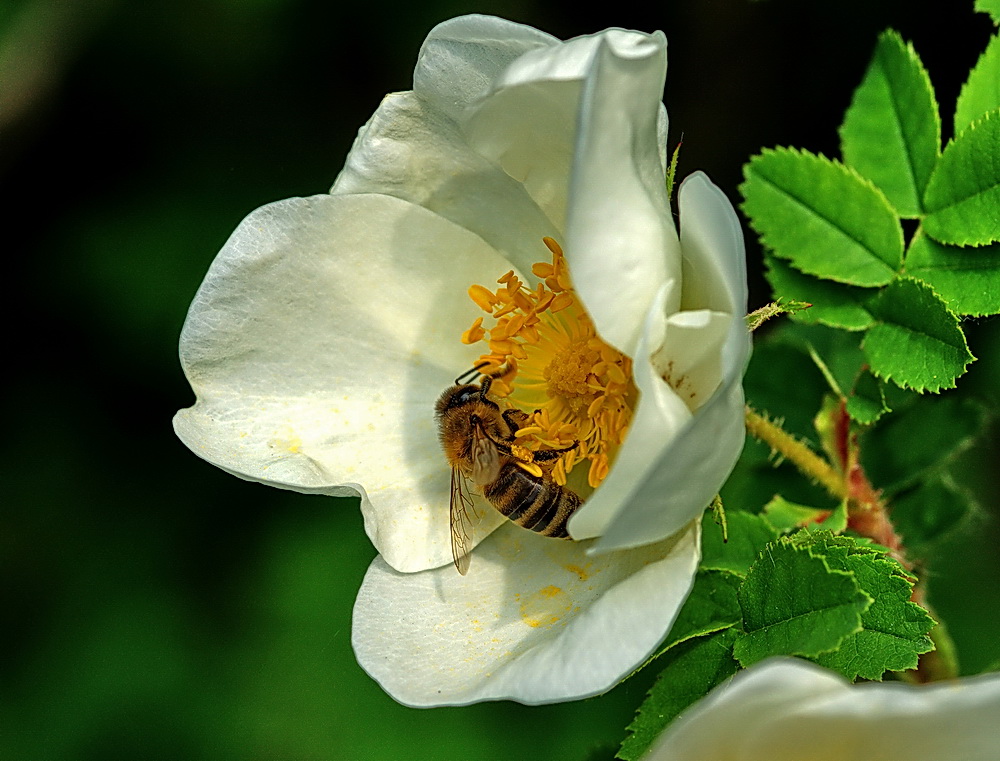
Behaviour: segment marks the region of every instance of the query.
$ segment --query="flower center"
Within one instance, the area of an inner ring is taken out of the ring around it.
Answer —
[[[540,280],[532,291],[511,271],[499,278],[496,292],[478,284],[469,287],[469,297],[495,320],[492,327],[484,329],[482,316],[461,336],[464,344],[486,343],[488,348],[476,364],[486,363],[481,372],[495,376],[491,391],[527,415],[516,435],[518,444],[532,450],[564,448],[577,442],[577,446],[546,467],[555,481],[563,485],[575,467],[587,462],[586,484],[595,489],[603,480],[627,431],[638,392],[631,379],[632,360],[602,341],[572,287],[563,252],[556,241],[545,237],[543,241],[551,253],[551,262],[535,263],[531,272]]]

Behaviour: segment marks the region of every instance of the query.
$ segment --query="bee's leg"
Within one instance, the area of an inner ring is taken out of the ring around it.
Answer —
[[[494,379],[489,375],[483,375],[480,381],[480,397],[485,401],[488,393]]]
[[[570,451],[576,448],[579,442],[575,441],[572,445],[562,448],[538,451],[535,450],[533,460],[536,462],[545,462],[557,459],[562,454]]]
[[[528,420],[530,416],[522,411],[515,408],[510,408],[503,411],[502,416],[510,431],[509,440],[514,440],[516,431],[523,427]]]
[[[480,429],[489,441],[502,453],[507,455],[511,455],[512,445],[508,440],[502,440],[494,438],[492,434],[481,426]]]

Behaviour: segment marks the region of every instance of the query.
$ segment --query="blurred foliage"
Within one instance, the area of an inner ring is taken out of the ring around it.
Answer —
[[[466,11],[498,13],[567,37],[614,25],[666,31],[671,44],[667,98],[673,139],[685,137],[680,173],[705,168],[735,200],[741,165],[764,145],[795,144],[835,152],[836,130],[879,31],[892,25],[921,50],[945,110],[990,34],[989,19],[908,0],[749,3],[745,0],[681,0],[629,9],[524,0],[501,3],[342,4],[308,0],[152,0],[142,3],[101,0],[10,0],[0,4],[0,185],[7,231],[6,419],[0,538],[0,638],[0,759],[392,759],[609,758],[650,683],[643,674],[597,700],[534,708],[505,703],[422,711],[401,708],[358,668],[350,649],[350,612],[359,583],[373,554],[354,503],[284,493],[236,480],[193,457],[172,435],[169,417],[192,400],[176,359],[176,341],[188,303],[215,253],[245,213],[268,201],[328,189],[357,130],[387,91],[405,89],[420,41],[435,22]],[[951,475],[979,497],[982,508],[969,530],[952,535],[949,550],[929,559],[931,599],[950,627],[967,673],[999,659],[1000,597],[996,495],[996,428],[991,440],[964,452]],[[990,323],[965,323],[977,362],[966,377],[996,409],[1000,337]],[[767,388],[767,360],[781,351],[761,347],[749,383],[776,416],[789,389]],[[752,307],[767,301],[759,252],[751,245]],[[764,453],[747,461],[761,476],[777,477]],[[810,496],[783,492],[787,498],[818,505]],[[758,484],[762,507],[775,491]],[[976,39],[956,50],[954,39]]]

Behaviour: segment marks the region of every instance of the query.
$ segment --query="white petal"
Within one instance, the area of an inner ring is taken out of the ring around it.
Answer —
[[[468,114],[463,122],[469,144],[522,184],[560,231],[566,230],[566,240],[556,236],[572,250],[571,231],[566,227],[567,198],[571,204],[578,181],[574,174],[580,161],[600,162],[598,154],[612,151],[615,144],[625,141],[624,150],[634,143],[638,144],[637,161],[653,158],[652,174],[659,165],[658,124],[664,113],[660,104],[665,64],[665,41],[662,34],[652,35],[610,29],[597,35],[577,38],[560,45],[533,50],[516,60],[494,84],[494,91]],[[631,94],[639,98],[654,90],[652,100],[637,104],[611,91],[635,79],[617,75],[608,59],[628,61],[629,77],[646,76],[645,87]],[[613,126],[618,130],[599,144],[584,136]],[[610,156],[607,162],[617,162],[617,156]],[[649,133],[636,139],[635,132]],[[626,207],[632,198],[621,199]]]
[[[394,196],[422,206],[475,233],[501,252],[522,271],[529,272],[532,263],[549,256],[541,241],[544,236],[559,237],[560,233],[523,186],[494,163],[472,149],[455,123],[411,92],[388,95],[369,122],[361,131],[331,192],[335,194],[380,193]],[[501,271],[490,277],[490,282],[502,275]]]
[[[396,573],[377,558],[367,573],[355,605],[352,640],[359,663],[397,700],[411,706],[460,705],[482,700],[507,699],[534,704],[586,697],[606,691],[644,660],[664,637],[688,592],[699,560],[699,532],[697,524],[670,541],[638,550],[591,558],[580,543],[543,538],[508,522],[475,550],[468,575],[462,578],[452,567],[406,575]]]
[[[660,396],[668,395],[656,385],[657,371],[669,374],[671,360],[698,376],[700,384],[707,384],[721,370],[720,385],[679,431],[674,424],[664,426],[663,438],[656,440],[655,431],[643,437],[642,446],[652,456],[631,450],[629,458],[647,458],[643,477],[635,481],[636,488],[618,496],[624,506],[604,528],[594,552],[622,549],[661,540],[701,513],[721,487],[737,461],[745,440],[744,399],[741,381],[750,350],[750,338],[743,319],[746,298],[745,255],[737,219],[726,197],[698,172],[683,183],[681,191],[681,239],[684,243],[685,273],[688,278],[702,277],[713,286],[694,301],[700,309],[713,306],[739,310],[724,317],[717,312],[706,313],[704,343],[678,329],[684,322],[691,328],[693,315],[681,313],[670,318],[663,330],[662,348],[652,357],[654,371],[649,379],[640,381],[644,372],[638,356],[634,372],[642,396],[654,388]],[[608,484],[625,456],[633,433],[631,429],[603,488]],[[632,426],[656,426],[656,418],[640,419],[644,404],[641,397]],[[708,388],[699,386],[687,401],[703,400]],[[719,365],[700,351],[712,347],[719,352]],[[684,300],[699,292],[685,279]],[[655,347],[656,335],[643,338]],[[720,347],[718,340],[725,328],[726,336]],[[576,537],[576,524],[570,523]]]
[[[664,341],[659,351],[654,354],[652,363],[658,374],[663,377],[691,410],[697,410],[717,389],[722,379],[722,365],[726,340],[733,320],[732,314],[702,309],[675,313],[667,319]]]
[[[574,158],[566,234],[567,257],[576,289],[604,340],[634,358],[645,314],[644,309],[664,282],[681,279],[680,249],[671,215],[660,158],[662,147],[659,140],[660,101],[666,70],[666,40],[661,33],[649,36],[621,32],[603,37],[582,94],[578,118],[580,125]],[[668,313],[675,311],[680,303],[667,303]]]
[[[421,208],[390,197],[367,195],[292,199],[258,209],[242,223],[219,254],[192,305],[181,339],[181,360],[198,400],[194,407],[177,413],[174,429],[198,455],[241,477],[301,491],[338,495],[360,494],[368,533],[389,564],[404,570],[417,570],[450,562],[448,525],[449,473],[438,443],[433,408],[436,398],[477,357],[474,349],[460,345],[460,332],[482,313],[465,295],[470,283],[492,280],[510,266],[478,237]]]
[[[625,506],[594,548],[595,552],[623,549],[657,541],[680,529],[686,523],[702,513],[722,486],[738,459],[745,438],[743,389],[738,375],[717,391],[659,455],[641,484],[625,501]]]
[[[414,73],[414,91],[448,117],[458,120],[470,105],[487,94],[493,83],[512,62],[529,51],[560,44],[558,39],[531,27],[491,16],[467,15],[448,20],[434,27],[422,45]]]
[[[724,761],[799,761],[807,748],[809,758],[818,761],[958,761],[988,761],[997,757],[996,721],[1000,713],[1000,676],[994,675],[919,686],[890,683],[850,684],[833,673],[801,661],[774,658],[740,674],[693,707],[662,735],[644,758],[650,761],[698,761],[708,758]]]
[[[674,390],[660,378],[648,360],[652,347],[662,344],[666,329],[665,304],[677,290],[671,281],[662,286],[647,311],[646,326],[641,336],[634,368],[634,379],[640,394],[626,438],[618,452],[613,466],[607,478],[570,519],[568,526],[571,535],[577,539],[599,537],[607,532],[632,500],[637,487],[650,477],[649,473],[664,456],[672,441],[692,420],[691,412]]]
[[[701,172],[695,172],[682,181],[678,194],[678,204],[681,221],[681,242],[684,260],[684,280],[683,309],[705,309],[745,315],[747,308],[747,280],[745,248],[741,225],[735,211],[724,193]]]

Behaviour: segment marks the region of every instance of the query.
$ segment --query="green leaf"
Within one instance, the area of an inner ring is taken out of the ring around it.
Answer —
[[[847,399],[846,409],[851,419],[863,425],[871,425],[877,422],[882,416],[891,411],[887,405],[884,390],[884,383],[867,371],[861,373],[856,380],[854,388]]]
[[[675,646],[685,641],[719,631],[739,623],[741,619],[741,612],[737,598],[737,591],[743,580],[740,576],[726,571],[702,571],[696,575],[694,584],[670,631],[668,638],[660,647],[655,657],[659,657]]]
[[[869,303],[869,309],[879,322],[868,331],[861,346],[875,376],[894,382],[904,388],[934,392],[955,386],[955,381],[975,358],[970,353],[957,319],[932,289],[922,282],[910,279],[900,279],[895,281]]]
[[[917,234],[911,243],[906,256],[905,267],[908,274],[929,284],[956,314],[979,316],[991,315],[1000,313],[1000,243],[978,248],[947,246],[937,242],[922,234]]]
[[[740,189],[746,199],[743,207],[763,242],[779,257],[790,260],[793,266],[805,273],[856,286],[880,286],[891,281],[902,260],[903,238],[898,218],[883,194],[854,171],[837,162],[796,149],[780,148],[761,152],[744,167],[745,180]]]
[[[711,516],[706,515],[703,519],[701,569],[728,571],[743,577],[761,552],[771,541],[777,538],[777,533],[768,521],[762,517],[743,511],[729,511],[727,515],[729,526],[729,542],[723,542],[721,532],[714,526]]]
[[[739,670],[739,666],[732,656],[732,644],[735,634],[731,628],[710,636],[694,639],[679,645],[664,656],[665,667],[638,710],[635,718],[627,728],[627,735],[615,757],[625,761],[637,761],[660,734],[683,710],[692,705]]]
[[[981,12],[990,14],[993,19],[995,25],[1000,26],[1000,0],[976,0],[975,5],[975,10]]]
[[[796,312],[792,317],[796,321],[807,324],[819,323],[832,327],[853,331],[866,329],[875,322],[862,303],[872,294],[869,290],[817,278],[802,273],[775,257],[766,257],[767,270],[766,276],[777,296],[813,304],[809,309]]]
[[[743,615],[744,631],[734,644],[734,655],[745,668],[771,655],[800,655],[811,657],[836,649],[843,639],[861,629],[861,614],[870,604],[871,598],[860,590],[851,573],[830,568],[822,557],[814,555],[809,547],[799,547],[784,538],[769,546],[750,570],[738,594]]]
[[[916,668],[919,654],[933,650],[933,643],[927,634],[935,623],[924,609],[910,601],[913,581],[896,562],[865,549],[853,547],[842,537],[840,542],[823,541],[813,547],[813,552],[821,552],[830,567],[852,573],[863,592],[872,599],[872,603],[861,615],[862,630],[848,636],[837,650],[813,658],[818,664],[836,670],[852,681],[857,678],[880,680],[885,671],[898,671]]]
[[[844,161],[881,189],[901,216],[916,217],[922,213],[921,200],[940,150],[940,120],[930,79],[912,45],[905,43],[897,32],[890,29],[881,35],[865,77],[855,93],[840,130],[841,145]]]
[[[820,519],[829,514],[828,510],[802,505],[787,500],[776,494],[764,507],[763,514],[771,525],[779,532],[787,532],[811,523],[817,523]]]
[[[897,532],[904,537],[907,549],[911,556],[919,556],[927,552],[929,546],[945,537],[964,522],[975,510],[975,504],[971,495],[958,486],[946,470],[921,481],[913,488],[893,498],[892,505],[892,519]]]
[[[824,529],[836,534],[841,534],[846,530],[848,523],[848,509],[847,502],[843,501],[821,524]]]
[[[958,97],[954,120],[954,134],[959,135],[970,125],[990,111],[1000,108],[1000,36],[994,36],[972,70]]]
[[[980,246],[1000,240],[1000,110],[993,110],[967,128],[946,147],[928,183],[924,203],[927,215],[923,222],[924,231],[934,239],[947,244]]]
[[[970,399],[953,396],[945,396],[938,398],[921,398],[905,409],[895,412],[879,425],[865,433],[861,440],[862,465],[875,485],[891,495],[928,479],[931,474],[944,468],[950,460],[969,446],[984,427],[987,417],[983,406]]]

